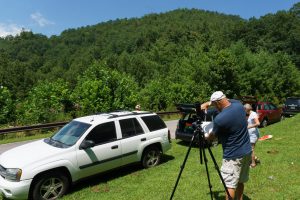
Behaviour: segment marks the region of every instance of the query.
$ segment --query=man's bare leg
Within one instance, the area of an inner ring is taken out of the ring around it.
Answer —
[[[243,198],[244,184],[242,183],[238,183],[238,186],[236,190],[237,200],[243,200]]]
[[[235,196],[235,189],[233,188],[227,188],[229,193],[231,197],[231,200],[233,200]],[[226,200],[230,200],[227,194],[226,192]]]

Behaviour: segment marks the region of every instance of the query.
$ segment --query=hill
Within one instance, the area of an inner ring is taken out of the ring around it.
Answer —
[[[280,104],[285,97],[299,95],[300,88],[299,63],[300,21],[298,11],[299,3],[288,11],[283,11],[257,19],[244,20],[235,16],[193,9],[180,9],[165,13],[147,15],[141,18],[120,19],[82,28],[65,30],[61,35],[48,37],[30,32],[22,32],[19,36],[0,38],[0,84],[7,90],[5,99],[11,99],[12,105],[6,105],[6,110],[2,117],[13,121],[19,118],[23,119],[26,112],[32,112],[33,107],[37,109],[48,107],[44,116],[28,120],[43,121],[49,121],[48,112],[58,113],[62,111],[66,112],[73,111],[79,114],[74,108],[68,108],[68,105],[81,105],[80,113],[86,113],[121,108],[132,108],[135,103],[142,103],[143,109],[156,110],[166,110],[175,107],[173,103],[203,101],[215,90],[222,90],[230,96],[239,95],[255,95],[264,100],[272,100]],[[59,96],[54,102],[40,103],[41,99],[56,99],[52,96]],[[86,102],[82,101],[87,98],[93,98]],[[131,87],[126,88],[124,82]],[[110,76],[110,71],[116,75]],[[92,108],[88,106],[98,104]],[[60,92],[63,88],[64,94]],[[35,93],[40,90],[39,95]],[[110,102],[119,102],[114,104]]]

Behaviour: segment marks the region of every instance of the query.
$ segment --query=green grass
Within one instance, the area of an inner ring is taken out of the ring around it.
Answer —
[[[261,200],[272,199],[293,200],[300,199],[300,147],[299,143],[300,139],[300,115],[290,118],[278,123],[274,124],[260,130],[262,135],[269,134],[273,135],[272,139],[258,142],[256,148],[256,153],[262,162],[255,168],[250,170],[250,179],[245,186],[244,199],[250,199]],[[67,195],[61,198],[65,200],[86,199],[117,200],[162,200],[169,199],[171,194],[182,163],[188,149],[188,145],[174,139],[172,143],[172,148],[163,158],[163,163],[154,168],[148,169],[143,169],[137,165],[127,167],[94,177],[80,182],[73,187]],[[199,160],[199,148],[193,147],[191,151],[175,194],[173,200],[210,199],[209,191],[205,169],[205,165],[200,165]],[[208,163],[214,199],[224,199],[224,190],[210,157],[208,157]],[[220,145],[211,149],[219,165],[222,158],[222,149]]]
[[[3,144],[11,143],[15,142],[19,142],[33,140],[50,137],[55,132],[51,131],[42,131],[44,132],[36,131],[31,131],[33,132],[29,132],[25,133],[23,132],[15,133],[11,133],[3,135],[1,135],[0,144],[0,145]]]
[[[274,138],[264,141],[258,141],[256,151],[261,161],[259,165],[250,171],[250,179],[245,186],[245,195],[244,199],[292,199],[300,199],[300,149],[299,145],[300,137],[300,115],[275,124],[261,130],[261,135],[268,134],[272,134]],[[131,166],[81,182],[67,195],[63,199],[67,200],[80,199],[90,199],[125,200],[129,199],[134,200],[162,200],[169,199],[185,155],[188,147],[186,144],[174,140],[172,149],[164,156],[163,163],[155,168],[144,170],[137,166]],[[191,151],[175,194],[174,199],[188,199],[210,199],[209,190],[206,175],[205,166],[199,164],[199,150],[194,147]],[[214,199],[224,199],[224,189],[214,168],[212,161],[209,156],[208,162]],[[222,152],[220,145],[211,149],[218,163],[220,164]]]
[[[19,142],[33,140],[45,138],[49,137],[54,134],[52,133],[52,131],[51,133],[40,134],[36,135],[23,137],[24,136],[20,137],[8,138],[9,139],[0,140],[0,145],[2,144],[6,144],[10,143]]]

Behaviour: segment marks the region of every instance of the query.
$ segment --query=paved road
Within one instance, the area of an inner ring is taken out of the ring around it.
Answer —
[[[29,141],[17,142],[13,143],[5,144],[0,145],[0,154],[12,148],[28,143],[33,141],[31,140]]]
[[[0,154],[10,149],[21,145],[24,144],[31,142],[33,141],[25,141],[23,142],[19,142],[7,144],[4,144],[0,145]],[[166,121],[166,124],[169,129],[170,129],[171,137],[172,138],[174,139],[175,137],[175,133],[177,122],[177,120],[174,120],[170,121]]]
[[[170,121],[167,121],[165,122],[170,131],[171,135],[171,138],[174,139],[175,139],[175,133],[178,120],[174,120]]]

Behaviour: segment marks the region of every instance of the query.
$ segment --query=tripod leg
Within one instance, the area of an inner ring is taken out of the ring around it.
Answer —
[[[223,178],[220,171],[219,167],[215,159],[211,150],[209,146],[208,147],[209,153],[214,163],[215,167],[215,168],[217,171],[224,187],[229,200],[233,200],[232,197],[231,197],[229,192],[227,188]]]
[[[173,197],[175,192],[180,179],[182,173],[186,163],[189,154],[195,138],[198,134],[197,131],[195,131],[190,142],[188,150],[184,159],[183,163],[180,167],[180,171],[177,178],[176,182],[171,195],[170,200],[172,200]]]
[[[200,151],[202,152],[204,160],[206,171],[207,176],[208,184],[210,190],[211,200],[213,200],[212,186],[210,180],[210,176],[209,174],[207,162],[208,162],[205,151],[205,148],[204,143],[205,145],[204,141],[203,143],[204,137],[201,143],[202,143],[202,146],[200,146]]]
[[[204,145],[203,140],[203,139],[199,134],[199,141],[198,139],[199,147],[200,160],[200,164],[203,164],[203,151],[200,149],[202,149]]]

